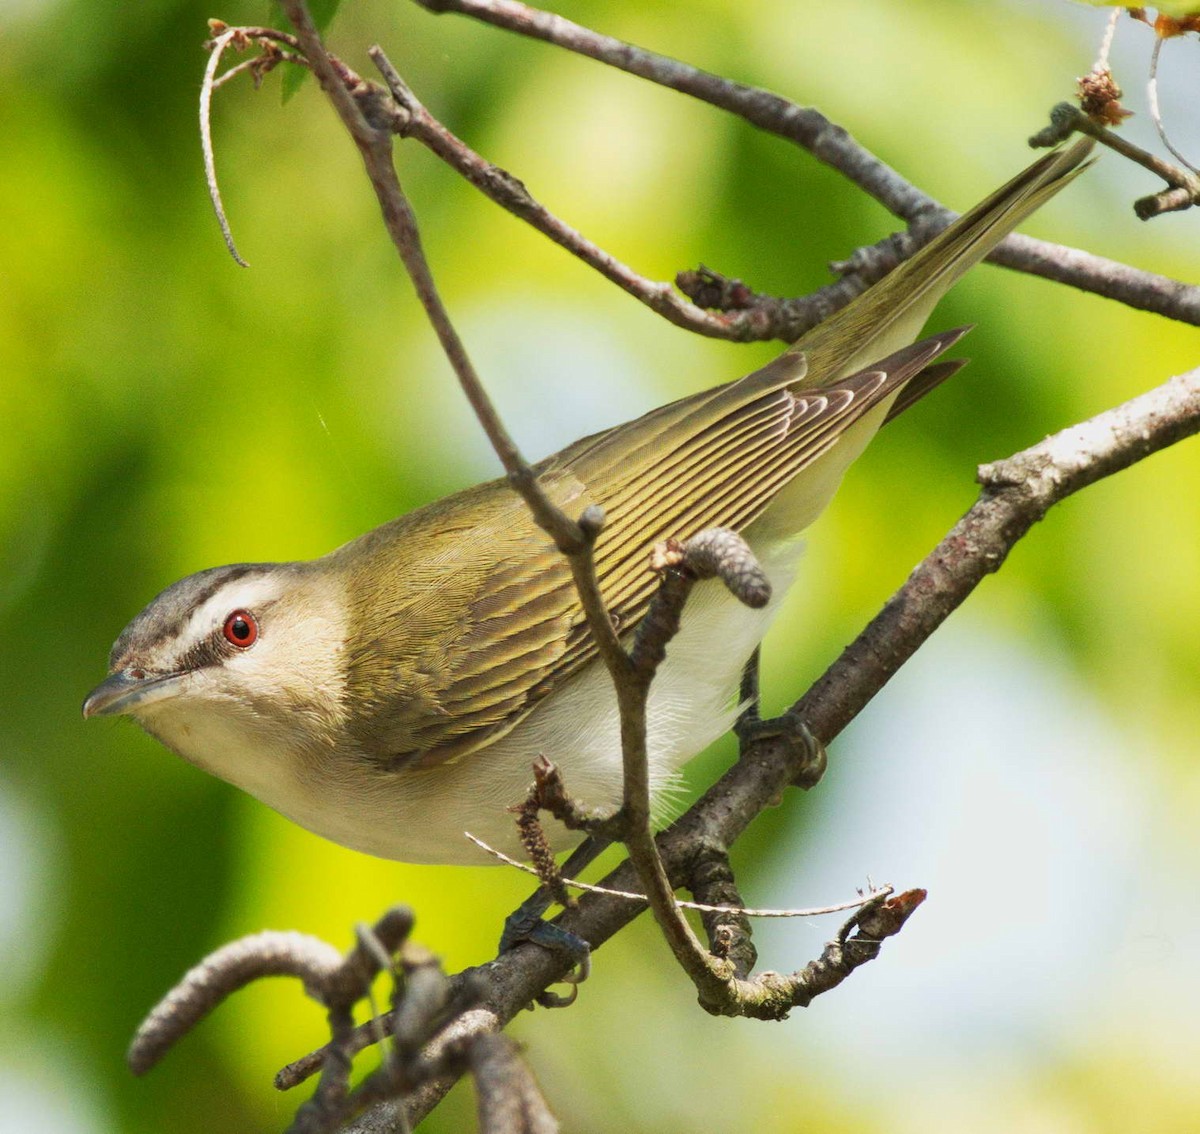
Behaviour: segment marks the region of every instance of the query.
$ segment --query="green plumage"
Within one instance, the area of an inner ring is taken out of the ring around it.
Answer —
[[[644,612],[655,584],[646,559],[655,542],[717,526],[746,530],[773,508],[760,527],[781,538],[794,536],[823,508],[846,466],[896,405],[904,409],[958,366],[929,364],[964,332],[953,332],[895,352],[915,336],[938,297],[1003,236],[1076,173],[1091,144],[1083,142],[1042,159],[971,211],[904,264],[761,370],[726,386],[694,394],[626,424],[573,444],[538,466],[542,482],[555,502],[575,517],[592,503],[603,507],[607,522],[596,547],[596,566],[602,592],[620,628],[631,627]],[[505,734],[595,655],[566,563],[506,482],[500,479],[451,496],[385,525],[332,553],[346,574],[350,621],[345,669],[361,750],[388,766],[430,766],[459,758]],[[813,490],[783,489],[816,464]],[[825,471],[820,460],[836,449]]]

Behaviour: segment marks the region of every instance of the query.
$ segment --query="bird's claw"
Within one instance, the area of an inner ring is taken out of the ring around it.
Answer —
[[[816,785],[823,776],[827,765],[827,755],[825,745],[811,730],[800,715],[789,711],[770,719],[745,718],[735,726],[735,732],[743,747],[760,740],[769,739],[781,739],[796,757],[798,770],[793,782],[797,786],[808,789]]]

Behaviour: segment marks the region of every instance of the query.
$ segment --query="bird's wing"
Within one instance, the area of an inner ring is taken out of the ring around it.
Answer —
[[[460,758],[506,734],[550,692],[597,655],[565,563],[505,482],[493,482],[418,511],[360,541],[359,561],[370,559],[373,540],[395,574],[390,587],[375,587],[379,570],[364,571],[347,673],[356,702],[367,706],[359,739],[365,751],[389,766],[427,767]],[[693,396],[566,449],[539,469],[555,501],[575,516],[593,502],[603,508],[607,519],[594,550],[601,593],[622,630],[632,627],[645,611],[656,584],[647,562],[653,544],[670,537],[683,539],[712,526],[741,529],[757,518],[782,486],[831,450],[846,429],[895,395],[965,332],[963,328],[924,340],[829,386],[795,392],[796,355],[785,369],[775,364],[728,386]],[[419,561],[407,558],[406,546],[427,549]]]
[[[830,452],[847,430],[879,405],[881,422],[906,386],[961,333],[954,332],[896,351],[914,337],[940,295],[1021,220],[1076,176],[1093,143],[1085,139],[1037,160],[841,311],[820,324],[769,365],[739,381],[671,404],[634,422],[573,445],[539,467],[546,490],[574,516],[592,502],[604,507],[608,520],[595,548],[597,573],[608,606],[628,628],[643,614],[655,583],[644,565],[650,546],[666,537],[685,538],[709,526],[741,528],[754,521],[789,480]],[[565,564],[505,482],[494,482],[420,510],[335,553],[369,566],[353,579],[351,649],[346,668],[349,693],[368,711],[356,714],[363,751],[386,766],[429,766],[462,757],[501,737],[595,654]],[[836,487],[837,475],[826,478],[783,518],[801,527]],[[915,398],[946,372],[933,369],[914,385]],[[372,559],[373,549],[386,556],[387,577]],[[830,467],[854,448],[848,441]]]

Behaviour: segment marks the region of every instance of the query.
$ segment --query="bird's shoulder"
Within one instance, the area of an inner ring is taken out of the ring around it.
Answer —
[[[502,735],[525,715],[566,647],[571,625],[580,615],[567,563],[506,481],[499,480],[460,492],[383,525],[338,551],[347,583],[348,622],[344,672],[348,702],[356,707],[350,727],[363,754],[389,767],[426,766],[458,757]],[[591,502],[582,484],[567,472],[553,469],[543,480],[556,502],[576,515]]]

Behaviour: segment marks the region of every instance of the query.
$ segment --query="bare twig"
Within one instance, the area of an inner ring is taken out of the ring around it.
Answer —
[[[856,142],[848,132],[811,107],[802,107],[766,90],[737,83],[670,58],[596,32],[557,15],[511,0],[414,0],[421,6],[435,13],[454,12],[564,48],[737,114],[760,128],[798,144],[869,194],[908,224],[921,226],[923,244],[956,217]],[[1084,252],[1014,234],[1002,241],[987,257],[988,261],[1074,286],[1137,308],[1200,326],[1200,288]]]
[[[786,336],[778,320],[765,305],[731,314],[713,313],[685,300],[666,282],[652,280],[637,273],[550,212],[535,199],[521,180],[478,154],[429,113],[378,46],[368,50],[402,113],[397,122],[397,133],[418,140],[492,200],[601,273],[606,278],[675,325],[712,337],[745,341]]]
[[[1114,7],[1109,16],[1096,60],[1093,66],[1093,71],[1108,70],[1111,49],[1115,36],[1117,25],[1123,12],[1121,8]]]
[[[448,1023],[438,1037],[443,1044],[450,1038],[462,1017],[469,1015],[484,998],[486,991],[486,982],[481,970],[468,969],[449,979],[448,988],[442,995],[440,1017]],[[374,1016],[338,1040],[346,1057],[352,1057],[368,1047],[377,1045],[397,1031],[398,1011],[393,1008],[383,1014]],[[280,1091],[290,1090],[320,1072],[329,1054],[331,1043],[292,1062],[280,1069],[275,1076],[274,1085]],[[407,1025],[401,1024],[401,1032],[406,1031]],[[424,1052],[425,1057],[437,1053]]]
[[[756,292],[707,268],[677,273],[675,284],[692,302],[683,302],[667,282],[648,280],[542,207],[518,178],[477,154],[429,113],[378,46],[369,51],[398,106],[392,127],[401,136],[419,140],[497,204],[522,219],[638,300],[676,325],[706,336],[737,341],[776,339],[791,342],[855,298],[942,229],[954,214],[915,220],[910,233],[893,235],[868,248],[861,249],[831,267],[842,277],[807,296],[782,298]]]
[[[217,950],[191,969],[151,1012],[139,1027],[127,1054],[127,1061],[134,1074],[142,1075],[156,1065],[172,1046],[232,993],[263,976],[276,975],[293,976],[301,980],[309,991],[322,988],[343,962],[342,955],[330,945],[306,934],[268,931],[232,942]]]
[[[735,879],[727,847],[712,841],[703,841],[696,849],[688,869],[687,887],[705,908],[700,913],[711,954],[732,965],[732,975],[738,979],[747,980],[757,961],[757,950],[752,941],[752,928]]]
[[[369,123],[323,44],[301,0],[284,0],[283,5],[318,79],[357,145],[380,204],[385,225],[413,283],[419,298],[475,414],[516,489],[521,493],[539,523],[564,551],[574,551],[587,542],[579,527],[550,501],[497,414],[443,305],[424,254],[416,220],[395,173],[389,132]]]
[[[246,72],[252,73],[256,87],[261,83],[263,76],[282,61],[308,67],[307,60],[295,50],[286,50],[277,45],[298,49],[300,45],[294,36],[270,28],[254,26],[229,26],[219,20],[209,20],[209,26],[215,37],[208,45],[210,52],[202,83],[199,104],[199,121],[206,182],[214,210],[228,251],[239,266],[249,267],[236,248],[221,196],[215,170],[215,159],[211,134],[211,103],[212,93],[237,75]],[[229,47],[241,51],[255,42],[264,53],[231,68],[217,79],[216,71],[224,51]]]
[[[199,107],[199,121],[206,182],[224,241],[231,256],[239,266],[250,267],[237,250],[222,200],[215,170],[215,159],[211,134],[211,98],[215,83],[216,71],[224,50],[241,35],[239,28],[227,28],[214,39],[202,83]]]
[[[256,89],[260,87],[264,78],[282,62],[307,68],[307,61],[299,53],[278,48],[270,39],[260,37],[259,42],[261,53],[229,68],[211,83],[213,92],[243,74],[249,73]]]
[[[1161,50],[1166,38],[1158,35],[1155,40],[1151,55],[1150,68],[1147,86],[1147,96],[1151,117],[1161,141],[1170,153],[1194,174],[1200,173],[1196,166],[1174,145],[1168,134],[1162,117],[1158,94],[1158,68]]]
[[[479,1033],[452,1031],[480,1000],[485,987],[475,974],[463,974],[451,984],[431,953],[407,940],[414,920],[408,908],[398,906],[386,912],[373,927],[359,927],[356,944],[344,957],[327,944],[304,934],[270,932],[253,935],[222,947],[189,972],[154,1009],[138,1031],[127,1058],[134,1072],[143,1075],[171,1046],[232,992],[264,976],[289,975],[302,979],[307,994],[327,1007],[332,1040],[317,1052],[280,1073],[276,1085],[294,1085],[320,1070],[321,1079],[312,1097],[301,1106],[290,1129],[296,1134],[330,1134],[354,1114],[378,1100],[415,1092],[428,1081],[469,1070],[490,1080],[489,1096],[503,1085],[488,1068],[487,1059],[474,1053]],[[390,1013],[355,1029],[352,1014],[354,1003],[369,997],[372,981],[378,973],[394,968],[398,975]],[[351,1092],[349,1079],[354,1054],[388,1036],[393,1040],[382,1067]],[[532,1107],[536,1090],[526,1072],[519,1098]],[[509,1079],[522,1074],[509,1065]]]
[[[516,1044],[502,1035],[488,1035],[480,1038],[470,1049],[470,1066],[476,1083],[478,1127],[480,1134],[556,1134],[560,1127],[549,1110],[527,1065],[519,1057]]]
[[[1051,112],[1049,125],[1030,138],[1030,144],[1036,147],[1057,145],[1074,131],[1085,133],[1166,181],[1170,189],[1140,199],[1133,204],[1136,215],[1144,220],[1168,211],[1176,211],[1200,202],[1200,176],[1177,167],[1138,146],[1125,137],[1105,127],[1069,103],[1056,104]]]

